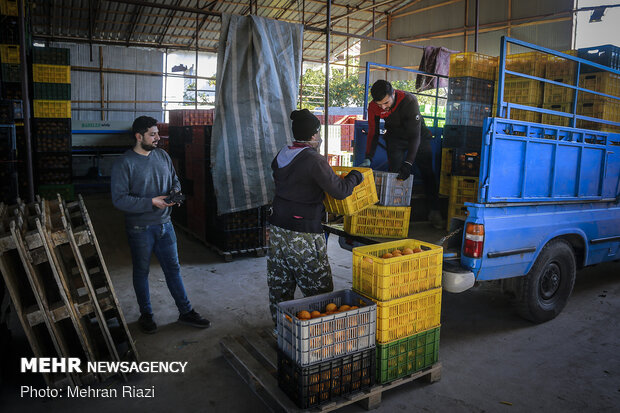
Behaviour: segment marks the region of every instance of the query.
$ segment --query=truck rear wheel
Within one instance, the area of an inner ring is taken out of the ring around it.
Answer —
[[[576,265],[575,256],[572,248],[565,240],[554,240],[545,246],[528,274],[522,278],[519,294],[517,296],[517,310],[521,316],[533,322],[540,323],[548,321],[556,317],[564,308],[573,289],[576,276]]]

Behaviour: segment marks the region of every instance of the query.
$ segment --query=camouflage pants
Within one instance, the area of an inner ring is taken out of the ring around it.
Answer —
[[[275,324],[277,313],[277,304],[284,301],[293,300],[297,284],[305,297],[333,291],[333,284],[331,270],[328,260],[326,241],[323,233],[306,233],[291,231],[272,225],[270,229],[270,244],[267,262],[267,278],[269,290],[269,304],[272,318]]]

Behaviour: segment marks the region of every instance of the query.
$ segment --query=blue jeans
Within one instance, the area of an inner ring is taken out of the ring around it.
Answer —
[[[163,270],[168,288],[181,314],[191,311],[192,307],[187,297],[181,276],[177,248],[177,239],[172,222],[146,226],[125,226],[131,251],[133,266],[133,285],[141,314],[152,314],[148,280],[151,255],[155,254]]]

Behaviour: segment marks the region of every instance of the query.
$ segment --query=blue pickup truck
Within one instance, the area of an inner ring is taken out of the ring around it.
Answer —
[[[602,101],[620,102],[620,97],[579,87],[580,70],[610,72],[612,78],[618,78],[620,71],[575,57],[513,39],[502,37],[498,82],[497,117],[486,119],[483,131],[477,203],[466,203],[468,212],[459,246],[460,256],[455,260],[444,260],[443,287],[450,292],[461,292],[482,281],[501,280],[503,289],[513,294],[519,314],[533,322],[543,322],[552,319],[562,311],[573,289],[578,268],[620,259],[620,134],[572,127],[582,122],[620,131],[620,124],[604,119],[577,115],[577,103],[584,94],[597,95]],[[574,93],[572,113],[568,113],[503,102],[503,86],[505,74],[533,79],[570,88]],[[507,43],[528,47],[538,52],[574,61],[577,79],[570,85],[506,70],[505,53]],[[567,117],[570,128],[510,120],[512,108]]]
[[[480,282],[500,281],[503,290],[511,294],[520,315],[534,322],[544,322],[554,318],[562,311],[573,289],[577,269],[609,261],[620,261],[620,134],[573,127],[581,122],[588,122],[620,131],[620,124],[609,120],[577,115],[577,104],[583,92],[620,103],[620,97],[579,87],[580,70],[609,72],[615,77],[620,76],[620,71],[532,44],[505,37],[501,43],[496,117],[486,119],[483,129],[477,202],[465,204],[468,211],[466,219],[453,219],[450,234],[444,238],[443,289],[449,292],[460,293]],[[507,74],[536,80],[573,89],[572,114],[503,101],[504,78]],[[576,66],[576,78],[572,85],[506,70],[504,57],[509,42],[538,52],[574,61]],[[513,120],[509,114],[516,109],[567,117],[569,126],[564,127]],[[365,240],[356,240],[349,236],[341,236],[340,245],[347,249]]]

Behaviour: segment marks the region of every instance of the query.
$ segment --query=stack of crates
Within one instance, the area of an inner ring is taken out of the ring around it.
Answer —
[[[352,215],[346,215],[344,219],[344,230],[351,235],[366,236],[382,238],[406,238],[408,234],[411,209],[409,205],[411,200],[413,180],[413,174],[406,180],[397,180],[398,174],[373,170],[373,174],[377,195],[379,200],[378,204],[369,206]]]
[[[266,208],[262,207],[217,216],[217,201],[210,168],[211,136],[214,110],[178,110],[170,112],[168,150],[181,183],[182,190],[187,197],[183,206],[173,209],[173,221],[184,227],[200,240],[216,247],[223,253],[232,252],[241,252],[265,248],[268,242]]]
[[[451,196],[452,181],[463,176],[478,176],[482,141],[482,128],[484,120],[488,117],[493,116],[492,110],[494,93],[494,83],[497,70],[497,58],[471,52],[452,54],[450,64],[450,74],[446,120],[443,132],[442,157],[439,194]]]
[[[33,102],[33,115],[32,128],[36,154],[35,161],[37,184],[39,193],[53,193],[58,192],[66,194],[73,192],[72,183],[71,132],[71,83],[70,50],[65,48],[41,47],[33,47],[32,52]]]
[[[544,82],[512,75],[506,75],[504,82],[504,94],[503,101],[518,104],[540,108],[543,107],[544,95]],[[536,77],[545,78],[548,55],[538,52],[527,52],[514,54],[507,56],[505,62],[505,69]],[[516,109],[512,109],[510,116],[511,119],[540,123],[542,118],[540,113]],[[497,98],[497,81],[496,83],[494,98],[493,102],[496,104]],[[497,112],[494,106],[493,113]]]
[[[589,93],[579,92],[577,114],[606,120],[614,122],[620,122],[620,100],[605,97]],[[620,75],[604,71],[600,71],[595,68],[582,65],[583,69],[580,75],[579,85],[581,87],[613,96],[620,97]],[[609,67],[616,70],[620,70],[620,47],[612,45],[605,45],[591,48],[579,49],[578,56],[583,58]],[[586,121],[578,121],[577,127],[619,133],[620,127],[612,125]]]
[[[447,226],[446,230],[450,230],[451,220],[456,217],[465,218],[468,212],[465,203],[468,202],[476,202],[478,194],[478,178],[469,176],[453,176],[451,180],[450,191],[448,201]]]
[[[442,291],[441,284],[443,253],[442,247],[412,239],[405,239],[385,243],[353,248],[353,290],[377,303],[377,383],[387,383],[429,367],[438,361],[440,323]]]
[[[25,140],[23,136],[23,122],[21,76],[21,63],[17,14],[17,4],[15,0],[11,2],[0,2],[0,12],[2,16],[2,25],[0,29],[0,64],[1,68],[0,103],[0,202],[11,204],[15,202],[20,192],[19,187],[19,177],[27,177],[25,167],[26,163],[23,157],[26,152]],[[18,154],[22,154],[22,159],[18,159]]]
[[[546,83],[544,86],[544,97],[543,108],[561,112],[572,112],[573,103],[575,97],[573,89],[567,87]],[[561,57],[555,56],[548,56],[546,62],[546,67],[545,76],[547,79],[575,86],[577,63]],[[542,114],[542,118],[541,122],[545,124],[561,126],[568,126],[570,121],[569,118],[557,115],[547,114]],[[577,56],[577,50],[568,50],[562,53],[572,56]]]
[[[375,383],[376,365],[376,351],[375,342],[377,327],[377,306],[373,301],[349,289],[280,303],[277,310],[278,356],[278,385],[300,408],[305,409],[334,401],[338,398],[370,388]]]

